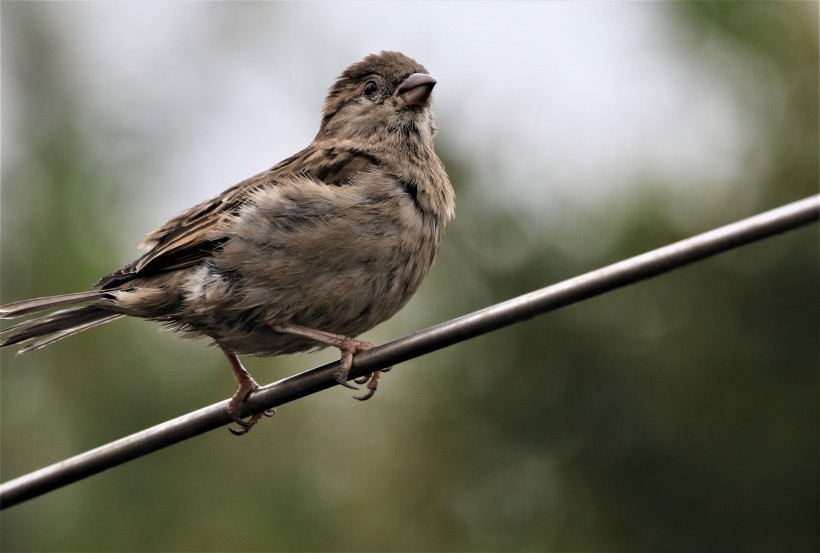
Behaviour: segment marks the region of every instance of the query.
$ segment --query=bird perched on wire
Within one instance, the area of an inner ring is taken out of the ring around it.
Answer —
[[[233,433],[245,434],[262,415],[241,419],[242,404],[259,386],[240,363],[238,356],[269,356],[335,347],[341,351],[341,363],[335,379],[346,387],[353,355],[373,345],[354,338],[394,315],[413,295],[435,259],[445,227],[454,214],[454,193],[443,165],[434,150],[433,138],[437,130],[431,111],[431,92],[436,82],[422,65],[400,53],[386,51],[368,56],[347,68],[331,87],[324,104],[320,129],[312,143],[299,153],[181,213],[145,237],[139,246],[146,252],[135,261],[102,278],[92,291],[20,301],[0,307],[1,318],[12,318],[64,308],[1,331],[11,333],[0,345],[25,344],[19,353],[36,350],[65,337],[124,316],[154,320],[189,337],[209,337],[227,356],[239,386],[229,404],[230,415],[242,427]],[[368,399],[376,390],[380,371],[356,382],[367,385],[369,391],[356,399]]]

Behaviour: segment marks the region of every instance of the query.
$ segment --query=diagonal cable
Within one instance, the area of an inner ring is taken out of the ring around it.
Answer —
[[[350,377],[358,377],[383,367],[390,366],[542,314],[675,269],[752,242],[804,226],[820,219],[820,195],[816,195],[633,257],[486,308],[396,340],[356,355]],[[30,473],[0,485],[0,508],[6,508],[171,445],[232,423],[225,400],[163,423]],[[272,408],[337,385],[333,375],[338,367],[338,361],[290,377],[261,388],[247,400],[248,414]]]

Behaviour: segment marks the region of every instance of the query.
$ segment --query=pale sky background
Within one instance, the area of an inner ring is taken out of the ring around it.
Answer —
[[[670,15],[673,5],[651,2],[622,3],[358,2],[297,3],[69,2],[35,4],[27,8],[48,18],[52,39],[59,43],[60,66],[82,100],[77,121],[119,178],[110,186],[137,189],[140,202],[126,240],[127,244],[180,210],[208,197],[302,149],[316,133],[323,97],[334,78],[350,63],[380,49],[399,49],[424,64],[439,83],[433,96],[440,127],[440,136],[461,159],[481,169],[482,182],[456,183],[458,189],[479,190],[538,214],[548,214],[555,197],[580,205],[604,205],[627,197],[649,179],[713,193],[761,169],[767,160],[755,151],[752,114],[777,108],[777,90],[751,96],[720,77],[726,71],[753,76],[769,70],[753,59],[727,55],[720,45],[679,26]],[[13,82],[6,82],[2,99],[6,162],[26,151],[14,138],[23,124]],[[26,61],[26,53],[6,52],[9,58]],[[14,49],[13,35],[4,46]],[[754,105],[765,96],[767,106]]]

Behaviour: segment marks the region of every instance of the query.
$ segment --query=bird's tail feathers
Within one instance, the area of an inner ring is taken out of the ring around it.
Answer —
[[[25,315],[49,310],[67,305],[71,305],[97,299],[106,294],[105,291],[97,290],[92,291],[37,298],[15,302],[6,305],[0,306],[0,319],[10,319],[19,317]]]
[[[61,339],[96,326],[119,318],[124,315],[92,304],[58,311],[44,316],[26,321],[2,330],[0,334],[12,332],[10,336],[0,342],[0,348],[43,338],[30,343],[18,351],[18,355],[44,347]],[[86,302],[99,299],[106,293],[102,291],[94,291],[40,298],[17,302],[0,307],[0,318],[12,318],[48,310],[62,306]]]

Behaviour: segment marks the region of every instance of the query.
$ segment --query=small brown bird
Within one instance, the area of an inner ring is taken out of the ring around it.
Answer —
[[[228,407],[232,417],[242,426],[235,434],[245,434],[262,415],[240,419],[241,403],[259,386],[242,365],[237,356],[267,356],[321,349],[329,345],[340,349],[342,362],[335,379],[346,387],[353,355],[373,346],[354,337],[391,317],[412,297],[435,259],[446,224],[454,216],[454,193],[441,161],[434,152],[433,139],[437,129],[430,108],[430,94],[436,83],[423,66],[399,52],[385,52],[368,56],[345,70],[330,89],[324,105],[320,129],[312,143],[301,152],[174,217],[144,238],[139,247],[146,251],[139,259],[102,278],[92,291],[20,301],[0,307],[0,318],[12,318],[72,306],[3,330],[12,333],[0,346],[26,343],[19,353],[33,351],[76,333],[127,315],[153,320],[193,338],[207,336],[226,354],[239,386]],[[379,371],[357,383],[367,384],[368,392],[357,399],[368,399],[377,390]]]

